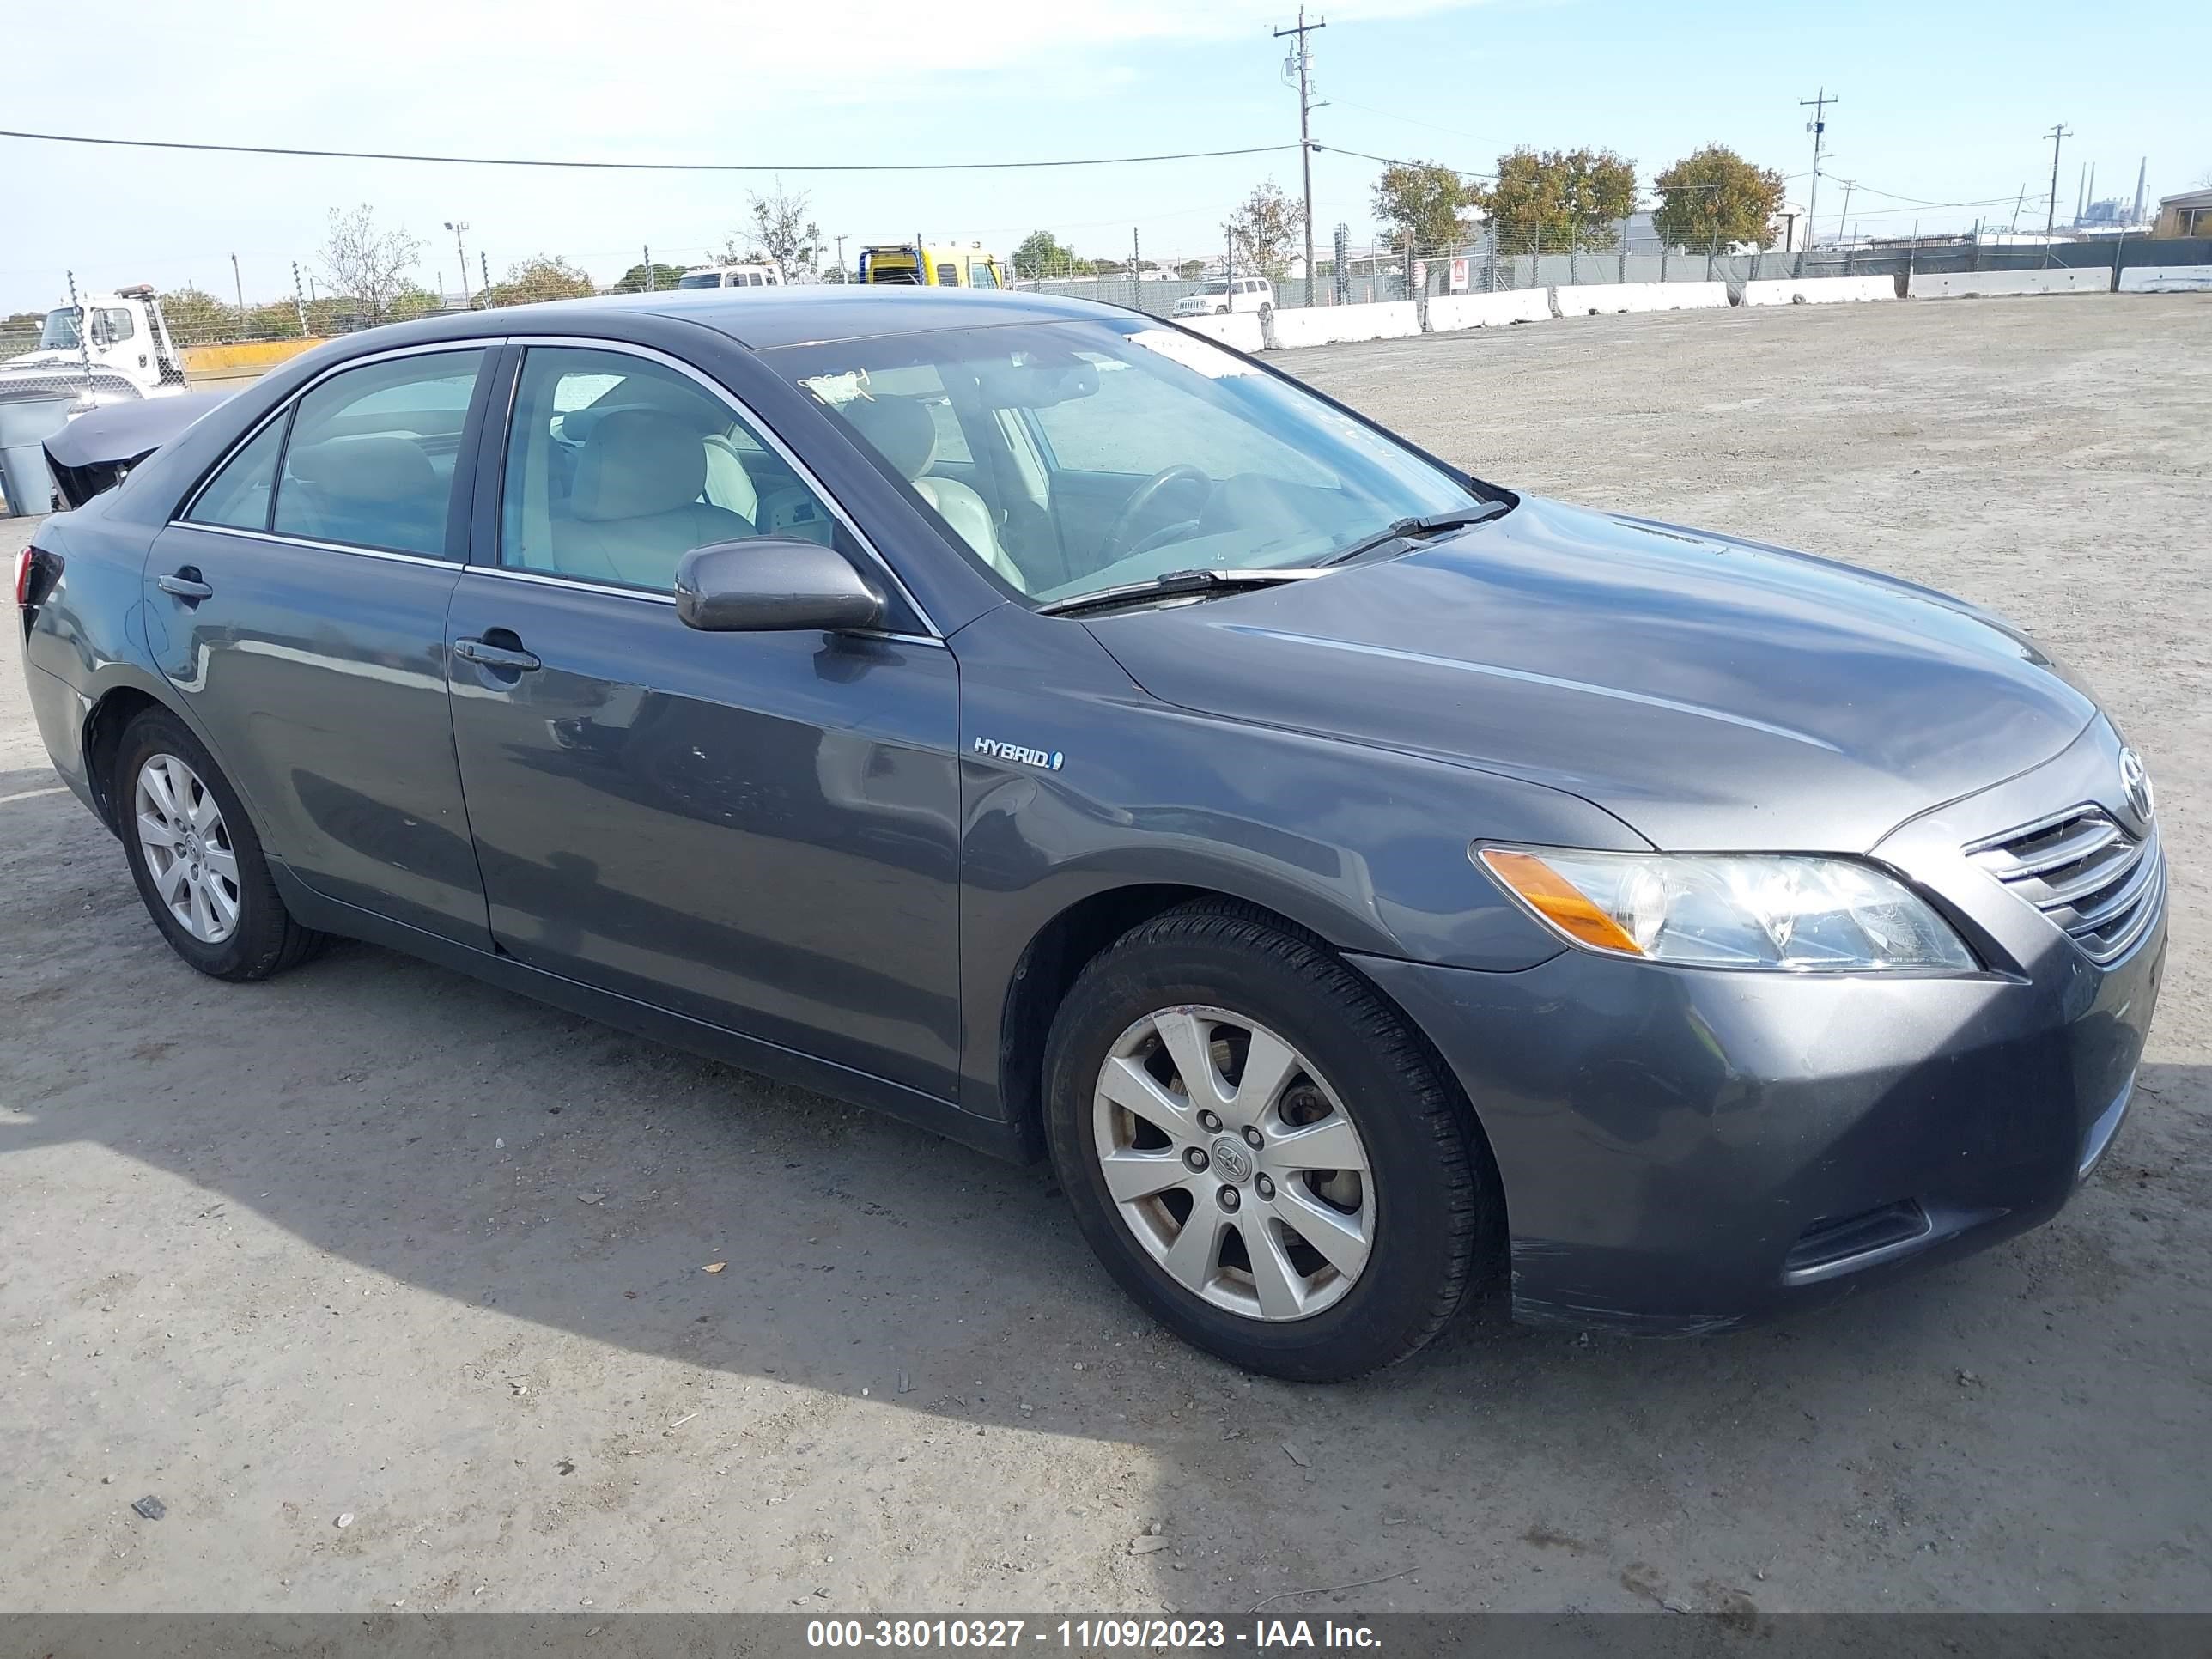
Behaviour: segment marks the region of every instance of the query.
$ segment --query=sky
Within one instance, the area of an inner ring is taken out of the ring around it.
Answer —
[[[778,176],[853,258],[871,240],[979,240],[1002,254],[1040,227],[1091,257],[1196,258],[1215,252],[1233,204],[1264,178],[1298,189],[1297,109],[1273,33],[1295,13],[1268,0],[383,0],[379,5],[307,8],[242,0],[138,7],[114,27],[56,28],[67,9],[0,0],[1,126],[105,137],[460,155],[757,163],[760,173],[627,173],[138,151],[0,139],[0,313],[61,303],[68,270],[88,288],[143,281],[231,295],[235,254],[249,304],[289,293],[292,262],[313,274],[331,207],[365,202],[424,242],[420,279],[459,287],[450,220],[465,221],[470,264],[561,255],[607,283],[639,258],[700,264],[740,228],[748,194]],[[1375,161],[1343,150],[1487,171],[1514,146],[1610,148],[1636,161],[1642,180],[1709,141],[1787,173],[1791,206],[1802,208],[1812,149],[1799,99],[1832,93],[1819,211],[1822,235],[1834,235],[1848,177],[1854,228],[1865,234],[1966,228],[1981,216],[2042,223],[2055,121],[2070,127],[2059,167],[2060,218],[2071,217],[2081,163],[2097,164],[2099,195],[2131,195],[2144,156],[2153,201],[2212,174],[2212,8],[2197,0],[2014,0],[2011,4],[1785,0],[1339,0],[1314,41],[1316,234],[1347,222],[1355,244],[1370,240]],[[1276,153],[1127,166],[968,173],[799,172],[808,166],[1125,155],[1272,145]]]

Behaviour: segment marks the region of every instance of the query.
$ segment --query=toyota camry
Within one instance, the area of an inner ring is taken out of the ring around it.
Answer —
[[[1260,362],[1152,317],[1039,295],[795,288],[652,295],[437,318],[352,336],[299,358],[171,434],[71,428],[72,461],[97,493],[40,526],[15,578],[32,701],[56,770],[118,840],[154,925],[191,968],[247,981],[299,965],[332,934],[378,942],[637,1031],[887,1111],[994,1154],[1049,1158],[1082,1232],[1116,1282],[1168,1328],[1243,1367],[1297,1379],[1341,1378],[1409,1356],[1478,1299],[1570,1328],[1693,1334],[1813,1304],[1999,1240],[2054,1215],[2108,1147],[2125,1113],[2163,963],[2166,877],[2148,773],[2087,690],[2027,635],[1979,608],[1869,571],[1730,537],[1561,503],[1472,477]]]

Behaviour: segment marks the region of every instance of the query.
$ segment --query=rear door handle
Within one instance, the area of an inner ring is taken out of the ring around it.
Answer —
[[[542,667],[541,659],[527,651],[492,643],[482,638],[465,637],[456,641],[453,647],[455,655],[487,667],[522,672],[533,671]]]
[[[156,585],[162,592],[184,600],[190,605],[211,598],[214,589],[200,579],[197,568],[188,565],[173,573],[157,577]]]

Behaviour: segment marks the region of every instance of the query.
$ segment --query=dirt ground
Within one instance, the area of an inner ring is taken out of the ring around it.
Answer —
[[[2212,1419],[2212,298],[2097,296],[1585,319],[1290,356],[1291,369],[1500,481],[1858,559],[1995,605],[2087,672],[2157,775],[2173,870],[2172,961],[2133,1121],[2115,1153],[2058,1221],[1988,1255],[1814,1317],[1717,1340],[1657,1344],[1468,1330],[1382,1378],[1325,1390],[1250,1381],[1157,1334],[1095,1268],[1044,1177],[362,946],[258,988],[200,980],[172,957],[142,911],[118,848],[54,782],[30,721],[11,628],[0,680],[0,1609],[1237,1611],[1277,1592],[1383,1581],[1270,1610],[2209,1609],[2206,1442]]]

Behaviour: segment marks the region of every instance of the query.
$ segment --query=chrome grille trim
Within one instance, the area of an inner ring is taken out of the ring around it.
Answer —
[[[2133,836],[2100,805],[2083,804],[1965,848],[1966,856],[2052,921],[2094,961],[2104,966],[2119,960],[2150,930],[2162,908],[2166,882],[2156,825],[2142,838]]]

